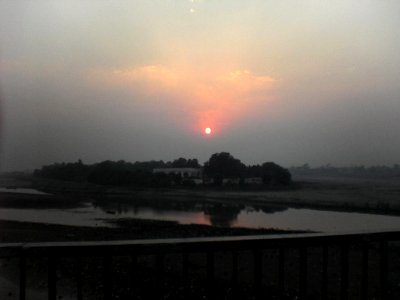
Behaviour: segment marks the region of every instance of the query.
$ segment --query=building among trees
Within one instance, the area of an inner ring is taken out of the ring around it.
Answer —
[[[202,168],[155,168],[154,170],[153,168],[153,173],[163,173],[169,175],[179,175],[183,178],[202,178]]]

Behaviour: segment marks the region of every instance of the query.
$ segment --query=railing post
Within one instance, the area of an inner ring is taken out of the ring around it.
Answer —
[[[322,299],[326,299],[328,295],[328,253],[329,255],[328,248],[329,250],[328,245],[323,245],[322,252],[322,282],[321,297]]]
[[[281,247],[280,247],[278,251],[278,288],[279,298],[282,299],[285,295],[285,249]]]
[[[25,300],[26,296],[26,259],[24,251],[21,251],[19,262],[19,300]]]
[[[189,275],[189,259],[188,254],[186,251],[182,253],[182,275],[183,293],[184,299],[188,299],[189,297],[189,292],[190,288],[189,284],[190,282],[188,277]]]
[[[157,290],[156,292],[158,300],[163,298],[164,290],[164,255],[162,254],[157,254],[156,257],[156,281]]]
[[[254,285],[255,299],[260,299],[261,297],[262,292],[261,288],[262,284],[262,275],[263,277],[262,270],[262,251],[258,249],[254,249],[256,250],[253,250],[254,260]]]
[[[235,287],[238,282],[238,253],[235,249],[233,252],[232,250],[232,285]]]
[[[388,278],[388,243],[386,240],[380,242],[380,295],[382,300],[387,299]]]
[[[285,255],[284,248],[280,247],[278,251],[278,295],[280,299],[283,299],[284,298],[285,290]]]
[[[307,287],[308,283],[307,278],[308,278],[307,261],[307,250],[306,246],[302,246],[299,250],[299,299],[307,299]]]
[[[132,296],[137,292],[138,266],[138,259],[137,255],[131,255],[130,260],[130,276],[129,280],[130,284],[130,289]]]
[[[368,251],[368,246],[367,242],[364,241],[362,244],[362,270],[361,289],[361,299],[363,300],[367,300],[368,298]]]
[[[208,295],[208,299],[215,299],[214,280],[215,280],[214,276],[215,271],[214,258],[214,254],[211,250],[207,252],[207,283],[208,287],[207,288]]]
[[[239,299],[239,295],[238,294],[239,290],[237,286],[238,284],[238,272],[239,274],[238,265],[238,252],[237,250],[233,250],[232,253],[232,263],[231,290],[232,297],[229,299]]]
[[[103,277],[104,299],[107,300],[111,300],[112,296],[112,278],[111,274],[112,266],[112,257],[108,255],[103,258]]]
[[[51,255],[48,258],[48,299],[51,300],[56,300],[56,284],[57,280],[56,267],[56,258]]]
[[[348,299],[348,287],[349,279],[348,281],[349,263],[349,245],[345,243],[342,247],[341,254],[341,299],[344,300]]]
[[[76,277],[77,295],[77,300],[81,300],[83,299],[82,288],[82,261],[81,257],[78,257],[75,259],[76,263]]]

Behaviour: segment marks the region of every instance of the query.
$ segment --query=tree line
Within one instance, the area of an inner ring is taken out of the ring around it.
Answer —
[[[374,166],[367,167],[362,165],[361,166],[339,167],[331,166],[330,164],[318,167],[310,167],[309,164],[303,164],[305,165],[289,168],[290,172],[295,176],[313,176],[318,177],[318,176],[341,177],[364,178],[380,178],[384,179],[395,178],[400,178],[400,166],[396,164],[392,166],[386,166],[382,165]]]
[[[287,185],[291,184],[291,175],[288,170],[272,162],[267,162],[260,165],[255,165],[247,166],[227,152],[220,152],[212,155],[209,160],[205,162],[203,166],[195,158],[191,159],[181,158],[166,162],[162,161],[127,162],[123,160],[117,161],[111,161],[109,160],[93,164],[84,164],[81,160],[71,163],[56,163],[44,166],[34,171],[34,177],[80,182],[85,182],[103,185],[108,185],[132,187],[160,187],[183,186],[191,186],[195,185],[195,179],[177,174],[166,174],[162,172],[154,173],[153,170],[157,168],[203,168],[203,177],[204,181],[212,185],[219,186],[224,184],[224,180],[231,179],[242,185],[246,184],[246,178],[256,177],[260,179],[264,185],[272,186]]]

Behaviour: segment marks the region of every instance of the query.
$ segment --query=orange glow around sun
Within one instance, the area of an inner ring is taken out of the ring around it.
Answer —
[[[187,119],[183,122],[190,122],[192,126],[179,126],[186,128],[190,128],[194,131],[209,137],[216,137],[228,128],[238,120],[252,116],[260,110],[260,106],[275,98],[271,92],[276,88],[277,83],[275,79],[267,75],[258,75],[249,70],[232,66],[211,66],[200,67],[184,63],[180,63],[174,66],[158,64],[116,69],[92,69],[87,72],[87,82],[97,89],[101,87],[126,89],[132,91],[134,98],[144,98],[141,104],[144,109],[151,111],[151,107],[157,103],[159,98],[167,99],[158,109],[165,110],[165,115],[173,115],[177,112],[183,112]],[[178,123],[183,119],[177,116]]]

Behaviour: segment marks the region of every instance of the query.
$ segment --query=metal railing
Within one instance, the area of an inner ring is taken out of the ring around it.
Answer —
[[[397,299],[396,288],[400,281],[389,285],[389,276],[395,281],[399,278],[400,266],[396,266],[395,257],[389,253],[399,253],[396,241],[400,241],[400,232],[382,232],[343,234],[303,234],[201,238],[88,242],[60,242],[17,244],[0,244],[0,258],[19,259],[19,300],[27,300],[27,260],[44,259],[47,269],[47,292],[49,300],[57,300],[57,291],[60,286],[58,280],[60,276],[59,266],[62,259],[68,258],[73,260],[74,298],[80,300],[84,299],[83,290],[84,281],[87,277],[84,260],[90,257],[96,257],[101,263],[101,271],[100,282],[96,283],[101,289],[102,298],[106,300],[123,297],[123,293],[116,297],[119,283],[115,283],[123,265],[115,266],[116,257],[129,257],[131,270],[139,269],[140,259],[146,255],[154,258],[154,264],[146,270],[154,275],[150,299],[189,299],[189,294],[203,294],[200,298],[213,299],[351,299]],[[129,272],[131,296],[135,294],[135,284],[141,285],[141,268],[139,273]],[[198,280],[196,286],[191,284],[192,276],[196,277],[191,270],[194,266],[198,269],[201,264],[204,270],[204,278]],[[179,261],[179,272],[166,266],[166,258],[170,255],[174,255],[174,265]],[[220,279],[221,268],[229,270],[228,278]],[[168,282],[174,282],[175,291],[172,296]],[[178,284],[176,279],[172,273],[180,272]],[[224,292],[217,293],[217,289],[224,289]],[[203,259],[199,259],[197,255],[204,255]],[[272,255],[266,259],[266,252]],[[274,267],[267,263],[273,262]]]

